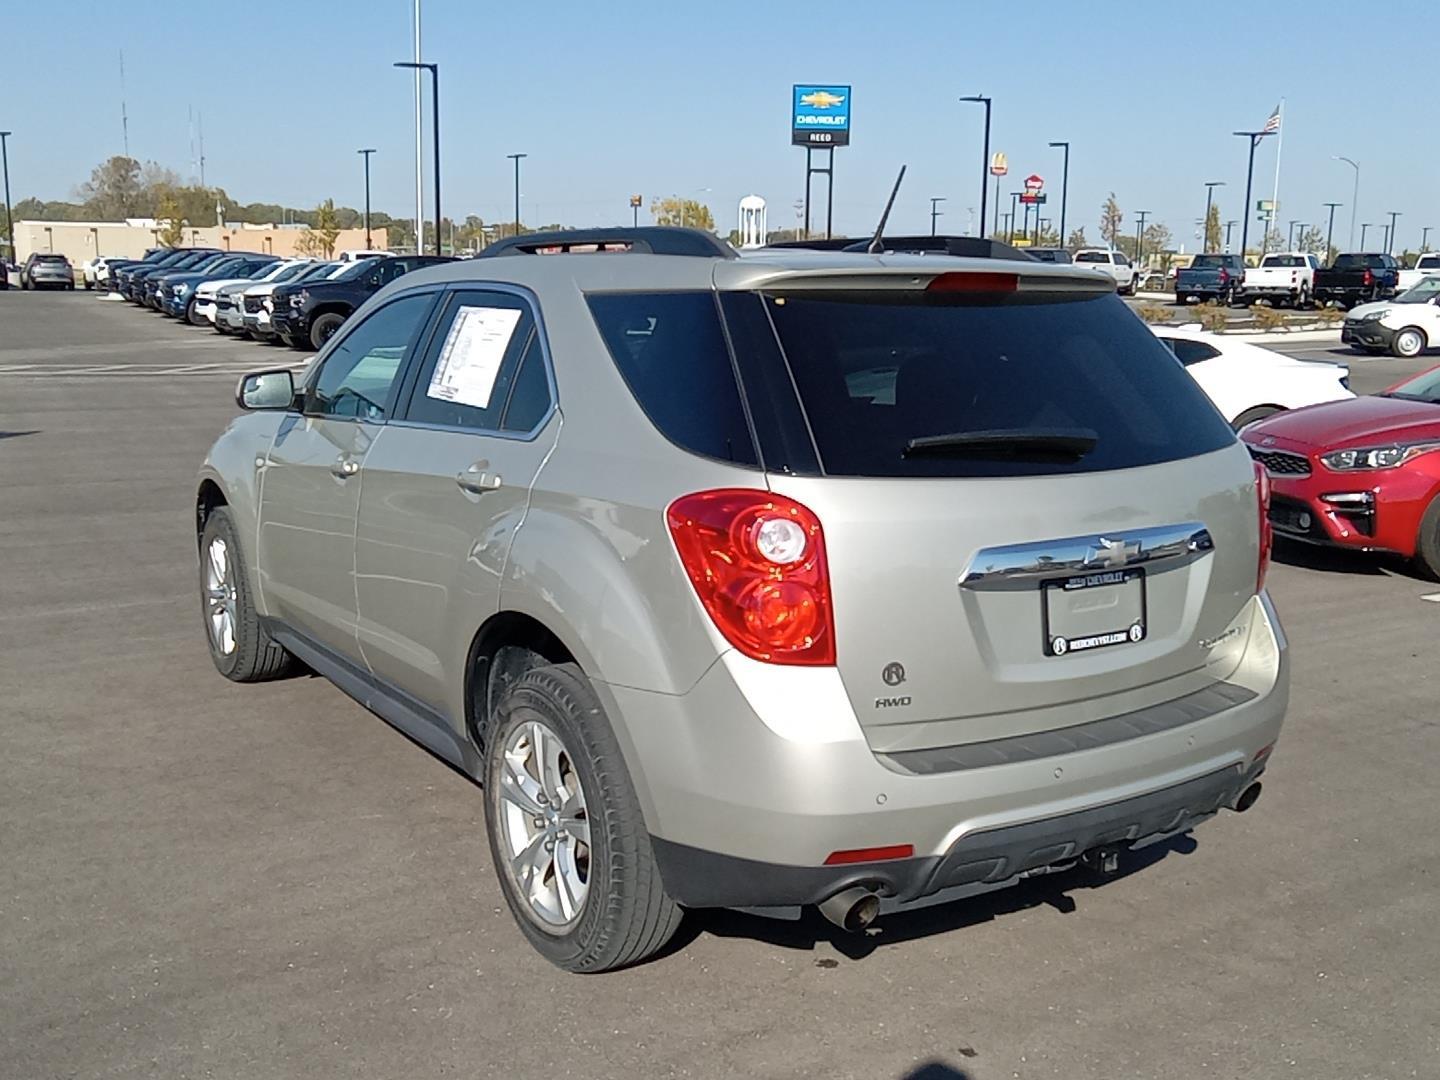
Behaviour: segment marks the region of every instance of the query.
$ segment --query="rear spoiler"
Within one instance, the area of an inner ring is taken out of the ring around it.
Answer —
[[[516,255],[538,255],[580,252],[627,252],[648,254],[731,259],[738,257],[734,249],[710,233],[697,229],[662,226],[645,226],[632,228],[595,228],[531,233],[499,240],[482,250],[476,258]]]
[[[940,254],[959,257],[1030,261],[1037,261],[1023,249],[990,239],[967,236],[926,236],[882,237],[883,251],[890,254]],[[830,251],[865,252],[872,242],[866,239],[840,238],[777,242],[766,246],[778,249],[802,249]]]

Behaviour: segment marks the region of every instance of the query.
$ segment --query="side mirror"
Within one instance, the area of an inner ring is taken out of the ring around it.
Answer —
[[[247,374],[241,378],[236,393],[236,402],[244,410],[285,410],[294,407],[296,393],[292,371],[285,369],[278,369]]]

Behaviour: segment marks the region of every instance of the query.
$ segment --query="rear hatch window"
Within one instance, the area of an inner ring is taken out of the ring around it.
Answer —
[[[1139,467],[1207,453],[1233,442],[1231,430],[1175,359],[1112,293],[935,294],[914,292],[768,295],[757,299],[770,318],[797,388],[824,474],[879,477],[990,477],[1094,472]],[[1094,442],[1088,450],[1068,457],[1026,447],[1026,439],[1073,433]],[[991,432],[992,446],[980,451],[963,436]],[[946,436],[962,436],[952,448],[938,443]]]

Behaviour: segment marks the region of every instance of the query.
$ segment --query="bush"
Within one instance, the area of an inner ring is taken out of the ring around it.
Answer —
[[[1283,312],[1277,309],[1261,303],[1254,303],[1249,308],[1258,329],[1268,332],[1285,328],[1287,320]]]
[[[1174,313],[1171,308],[1161,304],[1147,303],[1137,306],[1136,311],[1140,318],[1148,324],[1166,323],[1170,321]]]
[[[1325,306],[1315,312],[1315,317],[1328,328],[1344,320],[1346,313],[1343,309],[1331,306]]]
[[[1222,305],[1213,301],[1208,301],[1197,306],[1193,310],[1193,318],[1206,330],[1212,332],[1221,332],[1228,326],[1229,315],[1227,309]]]

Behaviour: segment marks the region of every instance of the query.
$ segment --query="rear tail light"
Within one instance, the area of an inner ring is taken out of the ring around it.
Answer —
[[[951,272],[939,274],[926,285],[926,292],[973,293],[1003,293],[1016,292],[1018,285],[1018,275],[1012,274],[985,272],[966,273]]]
[[[824,865],[829,866],[845,865],[912,858],[915,851],[912,843],[879,847],[834,851],[824,860]]]
[[[781,664],[823,666],[835,664],[835,639],[825,546],[821,524],[814,512],[794,500],[764,490],[720,489],[680,497],[667,510],[667,522],[684,569],[713,623],[731,645],[750,658]]]
[[[1227,284],[1229,280],[1229,275],[1228,270],[1222,267],[1220,270],[1219,280],[1222,285]]]
[[[1263,589],[1270,562],[1273,543],[1273,530],[1270,520],[1271,487],[1267,471],[1262,463],[1254,462],[1259,523],[1259,546],[1256,587],[1257,594]]]
[[[1371,270],[1367,268],[1364,272],[1363,281],[1364,286],[1371,286],[1374,281],[1374,276]]]

